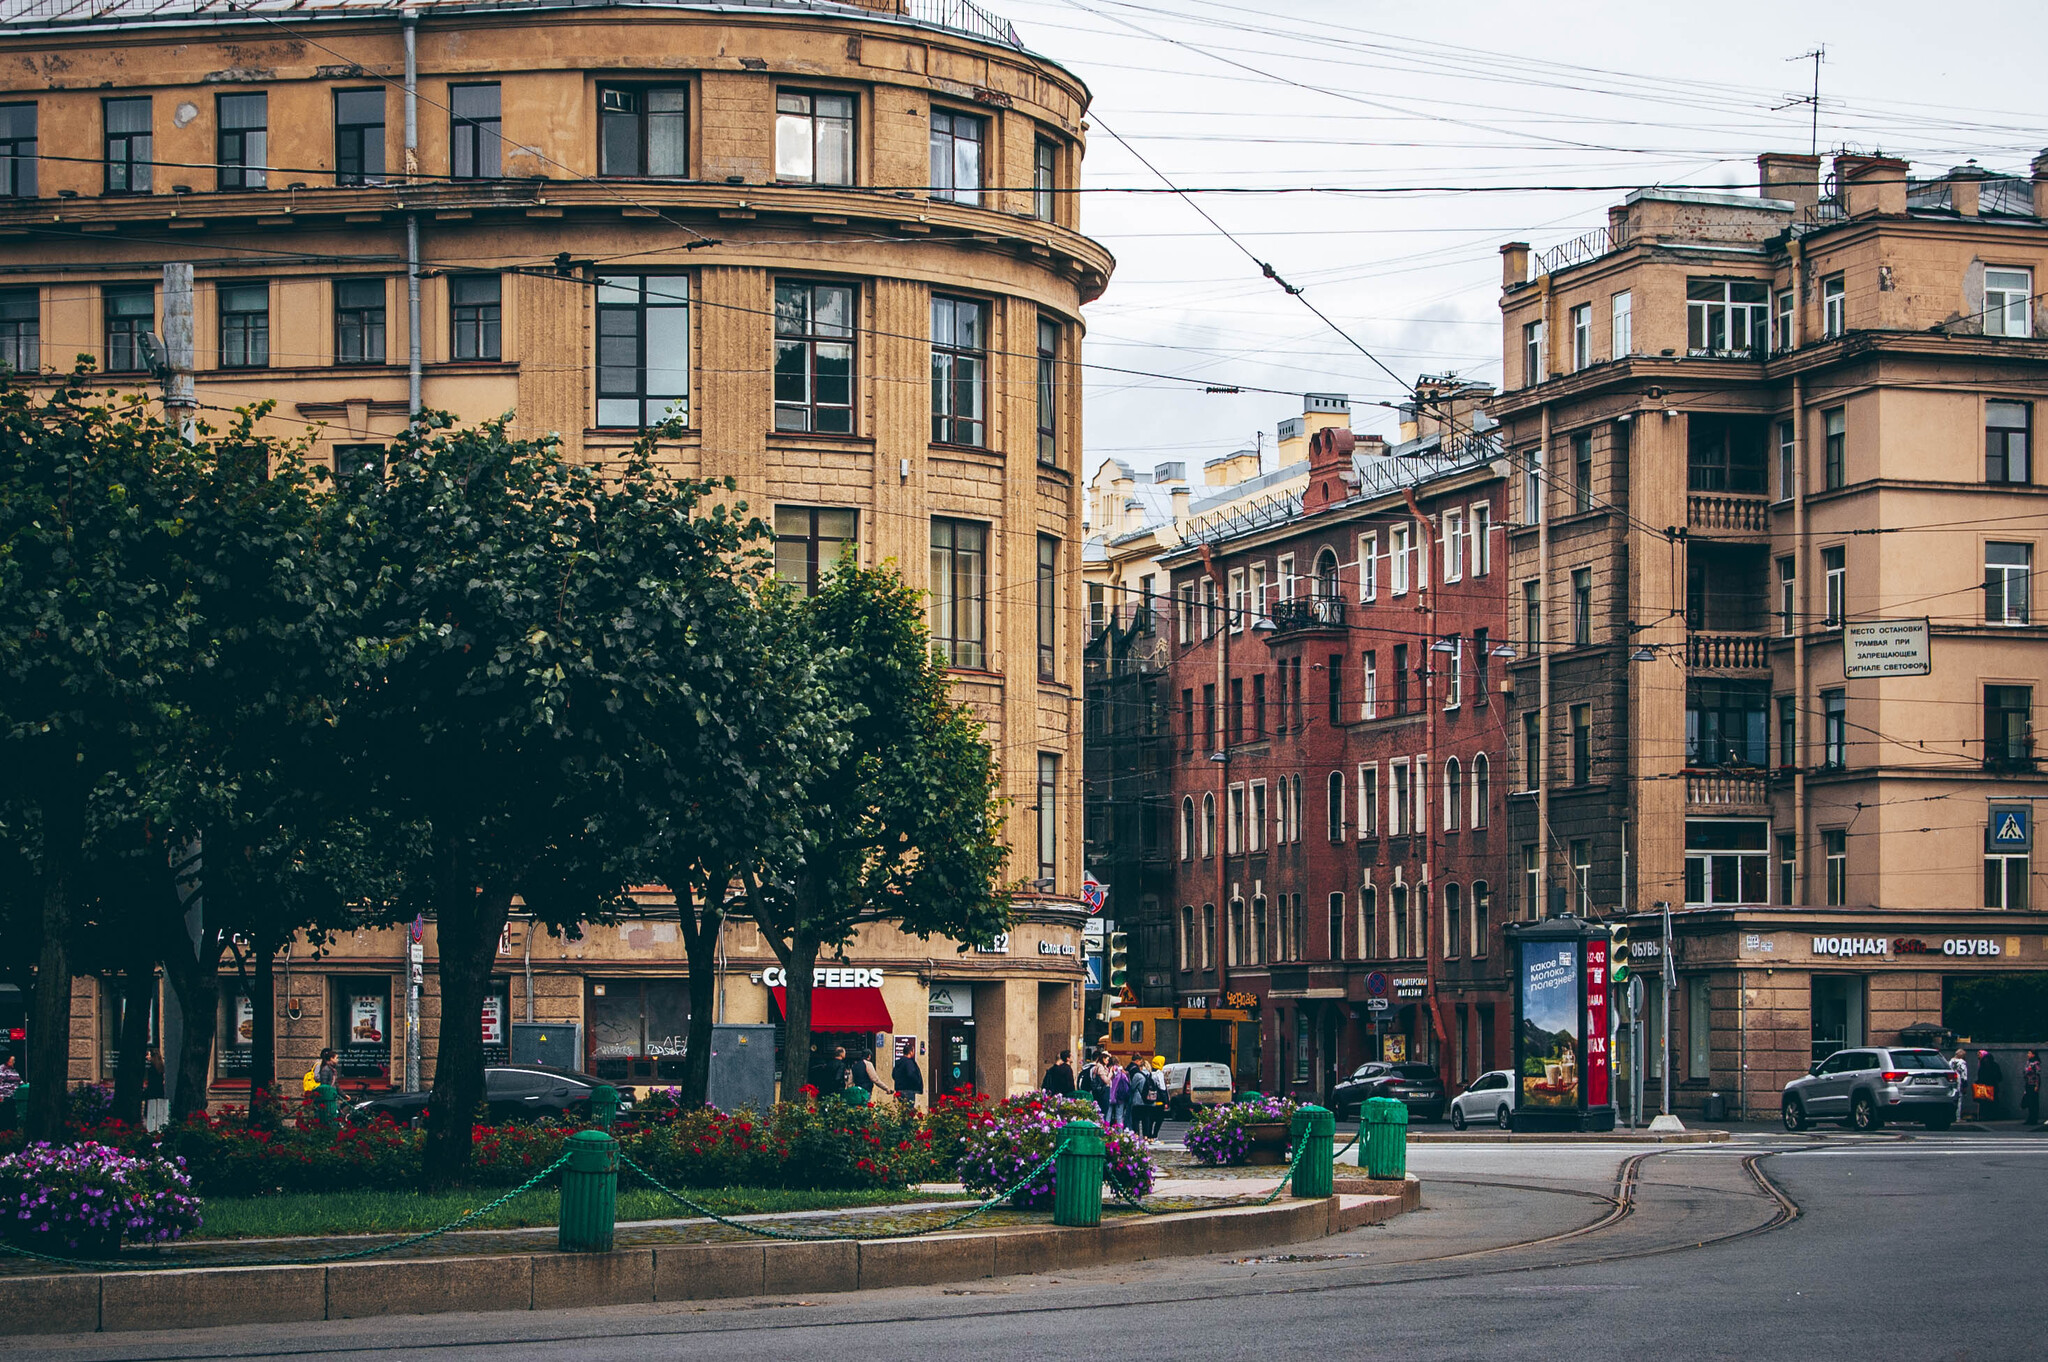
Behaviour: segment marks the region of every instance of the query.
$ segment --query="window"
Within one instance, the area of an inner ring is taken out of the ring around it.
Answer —
[[[1696,492],[1725,492],[1762,495],[1767,491],[1767,424],[1754,418],[1700,414],[1688,417],[1688,490]]]
[[[224,283],[217,286],[220,364],[224,368],[261,368],[269,364],[269,286],[263,282]]]
[[[149,367],[141,337],[153,333],[154,315],[154,291],[150,285],[110,286],[102,289],[103,308],[105,368],[108,373],[126,373],[143,372]]]
[[[1573,371],[1586,369],[1592,362],[1591,304],[1582,304],[1571,309],[1569,316],[1572,332]]]
[[[1377,675],[1376,652],[1368,649],[1362,655],[1362,669],[1361,718],[1369,720],[1377,717]]]
[[[1821,691],[1823,725],[1821,766],[1828,769],[1842,769],[1846,767],[1846,692],[1842,689],[1829,689]]]
[[[1769,682],[1695,679],[1686,683],[1686,764],[1690,769],[1733,765],[1763,768],[1767,763],[1766,732]]]
[[[1525,452],[1522,500],[1522,514],[1525,527],[1532,527],[1541,523],[1543,516],[1542,452],[1540,446]]]
[[[1835,490],[1845,485],[1846,414],[1844,408],[1834,408],[1823,413],[1824,431],[1824,456],[1823,485],[1825,490]]]
[[[2022,625],[2029,623],[2029,582],[2031,570],[2031,544],[1991,542],[1986,544],[1985,588],[1985,620],[1991,624]]]
[[[785,181],[844,186],[855,183],[854,97],[848,94],[783,90],[778,92],[776,127],[776,179]]]
[[[1766,903],[1769,872],[1768,825],[1762,821],[1712,820],[1688,820],[1685,827],[1686,849],[1685,885],[1686,903],[1693,905],[1761,904]]]
[[[386,447],[380,444],[337,444],[334,449],[334,474],[337,481],[346,481],[365,474],[372,475],[379,481],[383,479],[386,459]]]
[[[1759,355],[1767,344],[1770,288],[1764,281],[1692,279],[1687,283],[1688,353],[1695,356],[1733,355],[1738,356]]]
[[[1591,706],[1586,703],[1570,706],[1571,742],[1571,780],[1573,785],[1582,786],[1590,784],[1592,776],[1591,730]]]
[[[600,87],[599,92],[599,170],[601,175],[635,177],[682,177],[688,175],[688,88],[679,86],[659,87]]]
[[[1541,885],[1541,865],[1538,845],[1531,843],[1522,845],[1519,856],[1522,885],[1522,912],[1525,920],[1536,921],[1542,916]]]
[[[1611,357],[1616,360],[1627,358],[1632,352],[1632,297],[1630,292],[1624,291],[1613,295],[1611,301]]]
[[[1254,741],[1264,741],[1267,736],[1266,676],[1262,671],[1251,676],[1252,684],[1251,715]]]
[[[1393,528],[1390,532],[1390,589],[1395,596],[1406,594],[1410,588],[1411,527],[1405,524]]]
[[[1837,274],[1823,280],[1823,338],[1839,338],[1846,331],[1845,316],[1845,283],[1843,275]]]
[[[38,107],[34,103],[0,104],[0,197],[36,197],[38,192]]]
[[[1246,848],[1245,826],[1247,806],[1245,785],[1233,784],[1228,787],[1226,793],[1225,853],[1233,856],[1241,854]]]
[[[1251,914],[1250,945],[1253,963],[1265,963],[1268,956],[1268,920],[1267,901],[1265,895],[1255,895],[1252,903]]]
[[[1777,292],[1776,298],[1776,331],[1774,343],[1775,350],[1782,353],[1791,351],[1794,347],[1794,313],[1796,293],[1792,288]]]
[[[1789,556],[1777,559],[1778,598],[1778,609],[1781,635],[1792,638],[1798,631],[1798,620],[1796,606],[1796,558]]]
[[[1523,369],[1523,386],[1534,386],[1544,381],[1544,324],[1540,321],[1525,324],[1522,329]]]
[[[386,356],[386,283],[382,278],[337,280],[334,285],[335,327],[335,362],[339,364],[383,363]]]
[[[451,174],[453,179],[493,179],[502,174],[500,87],[497,83],[453,85],[449,87],[451,115]]]
[[[931,386],[932,442],[980,447],[984,442],[987,359],[986,303],[936,295],[932,299]]]
[[[501,281],[498,275],[456,275],[450,281],[451,319],[451,357],[457,360],[497,360],[501,358]]]
[[[1237,965],[1249,962],[1248,944],[1245,938],[1246,925],[1245,918],[1245,905],[1243,899],[1233,899],[1228,908],[1228,934],[1226,956],[1226,964]]]
[[[1037,574],[1037,642],[1038,674],[1041,681],[1057,680],[1058,586],[1057,560],[1058,542],[1056,537],[1041,534],[1038,539]]]
[[[1411,764],[1407,758],[1390,761],[1389,770],[1391,787],[1387,815],[1388,836],[1399,837],[1410,831],[1411,813]]]
[[[1778,447],[1777,500],[1789,500],[1795,495],[1795,482],[1796,460],[1795,423],[1788,420],[1779,422],[1777,426]]]
[[[1446,694],[1443,707],[1446,711],[1455,710],[1462,706],[1464,689],[1464,640],[1454,635],[1441,640],[1439,645],[1445,657]]]
[[[1524,638],[1533,653],[1543,640],[1541,586],[1540,581],[1533,579],[1523,583],[1522,591],[1523,605]]]
[[[1984,859],[1984,907],[2022,912],[2028,909],[2030,858],[2026,853],[2014,854],[1987,854]]]
[[[1570,438],[1573,480],[1572,487],[1572,509],[1574,513],[1588,512],[1593,508],[1591,436],[1589,432],[1579,432]]]
[[[967,205],[979,205],[982,185],[983,151],[986,125],[981,118],[933,107],[930,128],[930,185],[932,198]]]
[[[1033,213],[1038,220],[1051,223],[1056,219],[1056,204],[1058,146],[1052,142],[1040,137],[1034,145],[1033,180]]]
[[[1447,832],[1457,831],[1461,824],[1463,792],[1462,766],[1456,756],[1446,758],[1443,774],[1443,791],[1444,805],[1442,827]]]
[[[1845,612],[1846,572],[1845,546],[1824,547],[1821,553],[1824,582],[1824,628],[1842,628]]]
[[[1181,804],[1179,835],[1179,851],[1181,860],[1186,861],[1192,859],[1195,843],[1195,815],[1192,797],[1184,797]]]
[[[1490,889],[1485,881],[1474,881],[1470,890],[1471,932],[1471,955],[1476,958],[1487,956],[1490,943]]]
[[[1704,1080],[1711,1077],[1711,1049],[1710,1045],[1711,991],[1709,981],[1704,977],[1696,976],[1686,980],[1688,1000],[1687,1038],[1688,1042],[1688,1075],[1689,1079]]]
[[[1490,520],[1490,507],[1484,504],[1477,504],[1469,507],[1468,528],[1470,544],[1469,554],[1470,570],[1475,578],[1489,574],[1491,561]]]
[[[1326,785],[1326,826],[1327,839],[1332,842],[1344,841],[1345,820],[1344,815],[1345,783],[1342,773],[1334,771],[1328,774]]]
[[[1206,902],[1203,906],[1202,922],[1203,928],[1200,954],[1203,968],[1211,967],[1213,949],[1216,938],[1215,906]]]
[[[1986,404],[1986,480],[1991,483],[2010,484],[2026,484],[2031,482],[2030,448],[2031,403],[1992,401]]]
[[[1217,584],[1212,578],[1204,577],[1199,584],[1201,602],[1200,615],[1200,637],[1205,640],[1213,636],[1219,629],[1219,612],[1217,596]]]
[[[853,509],[792,506],[777,506],[774,512],[774,547],[776,576],[807,596],[817,594],[825,575],[843,560],[857,555],[857,511]]]
[[[1203,685],[1204,749],[1211,752],[1217,750],[1217,687],[1212,683]]]
[[[1523,790],[1534,791],[1539,787],[1541,776],[1541,758],[1542,748],[1540,711],[1533,710],[1524,712],[1522,726],[1523,752]]]
[[[1846,902],[1846,829],[1829,829],[1821,831],[1826,871],[1826,906],[1844,906]]]
[[[776,431],[840,434],[853,433],[853,392],[855,293],[850,285],[781,280],[775,286],[775,330],[774,419]]]
[[[1368,532],[1358,536],[1357,549],[1360,568],[1360,602],[1371,602],[1377,598],[1380,554],[1378,532]]]
[[[1588,646],[1592,641],[1592,573],[1590,567],[1574,569],[1571,574],[1573,644],[1579,646]]]
[[[40,300],[37,288],[0,290],[0,372],[35,373],[40,369]]]
[[[1410,671],[1408,662],[1409,654],[1408,644],[1398,644],[1393,650],[1394,690],[1394,714],[1401,715],[1408,713],[1408,695]]]
[[[1462,511],[1450,510],[1444,513],[1442,520],[1443,582],[1455,582],[1463,579],[1465,565],[1465,548],[1464,519]]]
[[[1049,317],[1040,316],[1037,330],[1037,380],[1036,387],[1038,458],[1041,463],[1056,466],[1058,450],[1058,359],[1060,336],[1060,326]]]
[[[1358,766],[1358,836],[1360,841],[1378,836],[1379,778],[1377,762]]]
[[[2027,337],[2032,335],[2030,311],[2031,289],[2031,271],[2022,269],[1986,269],[1985,276],[1984,334],[1992,336]]]
[[[341,187],[383,184],[385,171],[385,93],[379,89],[337,91],[334,96],[336,184]]]
[[[1250,805],[1247,823],[1249,850],[1256,852],[1264,850],[1267,844],[1268,786],[1264,781],[1253,781],[1249,788]]]
[[[222,190],[263,189],[267,182],[267,93],[220,94],[217,98],[217,187]]]
[[[1344,959],[1344,894],[1340,892],[1331,892],[1328,897],[1327,933],[1328,941],[1328,959],[1339,960]]]
[[[1392,954],[1396,959],[1410,955],[1408,910],[1409,886],[1397,882],[1391,889],[1391,910]]]
[[[1311,1075],[1311,1038],[1309,1009],[1297,1006],[1294,1019],[1294,1078],[1297,1083],[1308,1081]]]
[[[1462,893],[1459,884],[1445,884],[1443,892],[1444,914],[1444,927],[1440,950],[1441,958],[1452,959],[1460,955],[1463,926]]]
[[[1479,629],[1474,632],[1472,648],[1475,666],[1475,704],[1484,706],[1489,703],[1491,656],[1491,648],[1489,642],[1489,630]]]
[[[1590,839],[1573,839],[1569,845],[1572,865],[1573,895],[1575,901],[1574,912],[1583,918],[1591,915],[1590,877],[1592,858],[1592,844]]]
[[[1359,899],[1360,905],[1356,951],[1359,958],[1372,959],[1378,955],[1379,947],[1377,912],[1377,888],[1367,882],[1360,890]]]
[[[104,190],[108,194],[150,193],[153,181],[152,101],[149,97],[103,99],[104,135]]]
[[[1490,760],[1484,752],[1473,755],[1471,767],[1472,801],[1470,825],[1474,830],[1487,828],[1490,820]]]
[[[985,598],[987,575],[987,526],[981,523],[937,517],[932,522],[931,551],[931,607],[933,640],[950,668],[981,669],[985,667]],[[1213,699],[1210,729],[1213,743]]]
[[[1289,806],[1289,824],[1290,840],[1298,844],[1302,840],[1304,825],[1302,783],[1302,778],[1297,773],[1285,782]],[[1299,901],[1297,895],[1297,914],[1299,911]]]
[[[1200,833],[1201,854],[1205,859],[1213,857],[1215,849],[1216,815],[1215,796],[1211,793],[1204,795],[1202,806],[1202,823]]]
[[[1778,765],[1785,770],[1799,765],[1799,756],[1797,732],[1797,702],[1795,697],[1787,695],[1777,698],[1778,739]]]
[[[597,286],[597,425],[605,428],[644,429],[672,419],[689,422],[690,335],[689,324],[690,279],[686,276],[601,275]]]
[[[1778,903],[1789,907],[1797,902],[1796,872],[1797,854],[1797,836],[1793,833],[1780,833],[1776,839],[1779,868]]]
[[[1985,744],[1985,767],[1990,770],[2023,771],[2033,769],[2031,726],[2031,686],[1998,684],[1984,686]]]

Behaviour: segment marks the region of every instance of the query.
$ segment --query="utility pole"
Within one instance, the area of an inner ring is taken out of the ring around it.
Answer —
[[[1657,905],[1662,911],[1660,961],[1662,986],[1660,990],[1661,1018],[1662,1080],[1661,1115],[1671,1116],[1671,994],[1675,981],[1672,951],[1672,934],[1669,901],[1664,901]]]
[[[189,441],[197,437],[196,388],[194,373],[193,266],[189,263],[168,263],[163,266],[161,355],[156,356],[167,420],[175,424],[181,437]]]

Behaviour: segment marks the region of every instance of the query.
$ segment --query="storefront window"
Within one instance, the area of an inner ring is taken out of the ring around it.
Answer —
[[[1702,1080],[1710,1077],[1711,989],[1707,977],[1696,977],[1687,981],[1688,1008],[1687,1023],[1688,1066],[1687,1075],[1688,1079]]]
[[[1768,825],[1761,821],[1689,820],[1686,826],[1686,903],[1691,904],[1764,904],[1767,900],[1769,861]]]
[[[391,1063],[391,1032],[390,1028],[392,980],[387,976],[333,979],[330,1009],[331,1022],[329,1042],[337,1052],[339,1078],[367,1083],[389,1084]]]
[[[687,981],[682,979],[590,980],[586,1000],[586,1022],[589,1071],[601,1078],[626,1081],[676,1080],[680,1079],[690,1014]]]
[[[1842,1049],[1864,1044],[1863,980],[1857,976],[1816,975],[1811,978],[1811,1057],[1815,1062],[1824,1059]]]

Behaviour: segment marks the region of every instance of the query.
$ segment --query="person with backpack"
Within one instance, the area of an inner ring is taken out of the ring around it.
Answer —
[[[1163,1095],[1151,1067],[1140,1057],[1134,1055],[1125,1067],[1124,1074],[1130,1086],[1130,1095],[1126,1121],[1143,1137],[1149,1139],[1156,1133],[1152,1126],[1154,1109]]]
[[[1099,1054],[1084,1067],[1079,1081],[1082,1093],[1094,1101],[1098,1108],[1104,1124],[1111,1124],[1111,1094],[1110,1083],[1105,1071],[1104,1056]]]
[[[1108,1094],[1107,1113],[1107,1125],[1117,1128],[1129,1128],[1134,1087],[1126,1070],[1116,1065],[1112,1056],[1105,1054],[1104,1065],[1107,1071],[1106,1083]]]

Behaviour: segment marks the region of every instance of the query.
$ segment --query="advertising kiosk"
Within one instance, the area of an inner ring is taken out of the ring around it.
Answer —
[[[1509,924],[1505,929],[1514,981],[1513,1073],[1515,1093],[1512,1122],[1514,1131],[1611,1131],[1615,1125],[1609,974],[1611,939],[1606,927],[1564,914],[1541,922]]]

